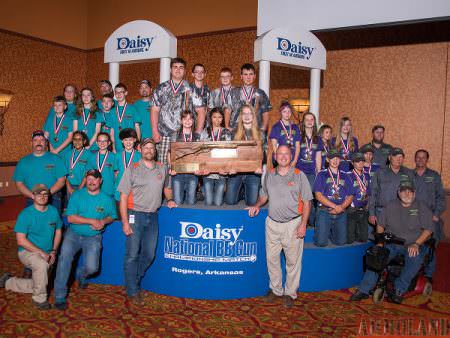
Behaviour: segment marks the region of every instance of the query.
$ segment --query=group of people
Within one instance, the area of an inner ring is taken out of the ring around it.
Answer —
[[[184,204],[195,204],[197,195],[203,194],[206,205],[236,204],[243,198],[251,216],[255,216],[265,203],[269,203],[269,213],[266,223],[266,247],[270,284],[269,301],[283,295],[287,306],[292,306],[299,284],[303,244],[307,223],[314,228],[314,242],[316,246],[340,245],[367,241],[371,224],[379,229],[386,225],[385,210],[397,200],[399,187],[404,182],[409,182],[417,197],[433,213],[434,233],[438,238],[440,217],[445,207],[442,183],[438,174],[427,167],[429,153],[423,149],[416,151],[416,170],[403,167],[404,151],[384,143],[384,126],[373,126],[371,141],[360,148],[349,117],[341,118],[335,137],[331,126],[325,124],[318,128],[315,114],[305,113],[299,126],[292,121],[293,107],[286,101],[279,106],[280,119],[269,129],[269,112],[273,109],[266,93],[254,86],[256,72],[253,64],[245,64],[240,68],[241,87],[232,87],[233,76],[230,68],[222,68],[220,72],[220,87],[211,91],[204,82],[206,70],[203,64],[195,64],[192,68],[193,83],[186,82],[186,61],[175,57],[171,62],[171,78],[153,90],[148,79],[139,83],[140,99],[132,104],[127,101],[128,88],[120,82],[113,88],[107,79],[100,82],[101,99],[95,102],[93,90],[84,87],[78,95],[76,87],[69,84],[64,87],[63,95],[55,97],[43,129],[32,134],[32,153],[18,162],[14,175],[17,188],[27,199],[27,205],[18,218],[15,229],[19,250],[19,259],[32,273],[32,279],[13,277],[7,272],[0,277],[0,285],[14,291],[33,293],[33,301],[39,309],[49,308],[46,290],[48,269],[56,262],[56,253],[59,252],[55,283],[55,306],[59,309],[66,309],[67,283],[75,255],[82,249],[85,258],[77,276],[79,288],[87,287],[87,278],[98,270],[103,228],[120,216],[124,233],[127,237],[124,265],[127,294],[135,302],[142,302],[140,282],[154,258],[158,231],[157,211],[161,205],[163,192],[169,208]],[[171,168],[170,151],[172,142],[227,141],[233,140],[257,140],[266,154],[272,152],[271,169],[266,169],[267,157],[256,172],[197,172],[190,174],[178,173]],[[286,284],[283,289],[279,259],[281,249],[285,253],[288,266]],[[63,208],[69,224],[63,237],[61,215]],[[431,277],[434,261],[429,268]]]

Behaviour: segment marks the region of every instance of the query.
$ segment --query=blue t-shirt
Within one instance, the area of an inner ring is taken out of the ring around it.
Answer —
[[[117,171],[115,191],[115,199],[120,202],[120,193],[117,189],[123,174],[126,168],[130,165],[138,162],[141,158],[141,153],[136,150],[131,152],[127,152],[124,150],[117,153],[115,157],[114,169],[115,173]]]
[[[150,115],[150,110],[152,106],[153,105],[151,100],[149,101],[144,101],[142,99],[135,101],[133,104],[136,109],[141,124],[140,129],[141,127],[141,138],[151,138],[152,136],[152,131]]]
[[[44,126],[43,130],[49,133],[49,141],[52,146],[56,149],[58,147],[66,140],[73,129],[73,119],[69,117],[67,113],[58,118],[55,113],[52,119],[47,119]],[[62,150],[59,153],[60,156],[63,157],[65,153],[70,152],[72,147],[70,143]]]
[[[63,223],[56,208],[49,204],[46,211],[40,211],[36,209],[34,205],[32,205],[22,210],[18,217],[13,232],[25,234],[28,240],[37,247],[47,253],[49,253],[53,248],[55,230],[61,229]],[[25,250],[23,247],[19,246],[18,250],[21,251]]]
[[[89,115],[89,110],[88,108],[84,108],[84,117],[82,116],[76,116],[75,118],[78,122],[78,130],[83,131],[87,134],[89,141],[94,136],[96,128],[97,123],[102,123],[101,113],[100,115],[97,110],[95,114],[95,118],[94,119],[90,113]]]
[[[86,188],[84,188],[74,192],[69,201],[66,211],[66,216],[75,215],[87,218],[100,219],[108,217],[115,219],[117,219],[117,212],[114,200],[109,196],[102,192],[100,192],[96,195],[91,195]],[[92,229],[90,224],[76,224],[70,223],[70,229],[77,234],[83,236],[94,236],[100,234],[102,231]]]
[[[300,153],[298,161],[296,167],[302,171],[306,174],[315,174],[316,168],[316,153],[322,151],[323,147],[322,142],[320,137],[316,137],[316,140],[305,137],[305,141],[301,142]]]
[[[97,151],[90,155],[86,168],[86,172],[91,169],[95,169],[99,170],[102,174],[102,181],[101,191],[110,196],[114,196],[115,186],[114,168],[115,158],[115,154],[111,152],[107,152],[106,154],[101,154]]]
[[[269,139],[276,139],[279,145],[287,145],[291,148],[292,159],[294,159],[295,151],[295,142],[301,142],[300,133],[299,127],[296,124],[292,123],[288,126],[284,125],[281,120],[277,121],[272,127],[270,132]]]
[[[67,179],[71,185],[79,186],[83,179],[86,171],[86,167],[90,154],[89,150],[83,148],[80,152],[72,148],[72,151],[68,152],[64,155],[64,161],[69,171]]]
[[[336,204],[342,204],[346,197],[350,194],[348,188],[348,182],[346,178],[347,174],[341,170],[337,174],[333,174],[330,169],[326,169],[319,172],[316,177],[313,188],[313,192],[320,192],[325,197],[332,202]],[[338,175],[339,173],[339,181],[338,179]]]
[[[337,145],[336,142],[336,137],[332,137],[331,144],[336,148],[340,145],[341,162],[339,166],[339,169],[346,172],[351,170],[353,167],[351,159],[353,154],[354,153],[358,151],[358,141],[356,137],[352,137],[354,143],[354,147],[350,147],[348,140],[344,140],[342,139],[343,144]]]
[[[347,182],[349,189],[348,189],[350,194],[353,195],[353,200],[351,205],[356,208],[365,208],[368,203],[368,199],[371,194],[370,185],[370,177],[368,173],[363,172],[363,174],[359,175],[353,170],[347,173],[347,178],[348,182]],[[357,176],[360,180],[358,182]]]
[[[50,189],[59,178],[66,176],[68,172],[63,159],[59,156],[50,152],[46,152],[41,156],[36,156],[33,154],[27,155],[20,160],[17,165],[14,172],[13,179],[16,182],[21,182],[30,190],[37,184],[45,184]]]

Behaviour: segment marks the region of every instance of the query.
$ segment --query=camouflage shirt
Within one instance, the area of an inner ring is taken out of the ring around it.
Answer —
[[[154,105],[160,108],[158,126],[159,133],[163,136],[170,137],[171,134],[179,130],[181,125],[181,121],[180,116],[182,111],[190,108],[191,100],[190,87],[188,82],[184,80],[177,86],[170,80],[168,80],[158,85],[158,86],[153,93],[153,101]]]
[[[193,82],[190,86],[191,99],[190,106],[190,110],[194,112],[195,114],[195,108],[202,107],[207,107],[210,93],[210,91],[209,87],[205,84],[200,88],[196,87],[196,86]]]
[[[232,115],[230,121],[230,127],[234,129],[237,125],[237,121],[239,116],[239,112],[242,106],[247,103],[251,104],[253,107],[258,106],[256,113],[259,128],[262,128],[262,113],[268,112],[272,110],[272,106],[268,97],[266,93],[261,89],[253,87],[250,88],[242,87],[233,88],[231,95],[233,97],[231,98],[232,102],[236,102],[236,105],[233,109]]]

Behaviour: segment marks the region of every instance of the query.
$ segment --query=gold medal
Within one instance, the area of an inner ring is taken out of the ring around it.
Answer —
[[[54,139],[55,142],[58,142],[58,137],[55,136]]]
[[[340,198],[339,193],[336,192],[332,195],[334,199],[339,199]]]

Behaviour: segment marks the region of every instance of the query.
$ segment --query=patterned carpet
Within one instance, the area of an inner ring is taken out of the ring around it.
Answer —
[[[228,301],[204,301],[178,298],[154,294],[149,292],[145,293],[145,306],[137,307],[128,302],[122,287],[102,285],[91,285],[85,290],[78,290],[75,284],[72,288],[68,309],[63,312],[57,310],[43,311],[35,310],[31,303],[31,295],[17,294],[0,289],[0,337],[260,337],[322,337],[327,336],[344,337],[360,335],[383,335],[381,326],[373,328],[373,318],[389,319],[392,331],[399,327],[403,334],[421,333],[442,336],[449,334],[450,304],[450,293],[434,292],[430,299],[420,296],[406,299],[403,305],[395,305],[384,302],[380,307],[368,300],[358,303],[351,303],[347,300],[352,290],[345,290],[314,293],[300,293],[294,308],[287,310],[279,303],[269,304],[257,298]],[[11,222],[0,223],[0,271],[7,270],[19,275],[23,271],[16,255],[16,245]],[[412,332],[408,332],[407,323],[411,323]],[[433,330],[434,323],[438,327]]]

